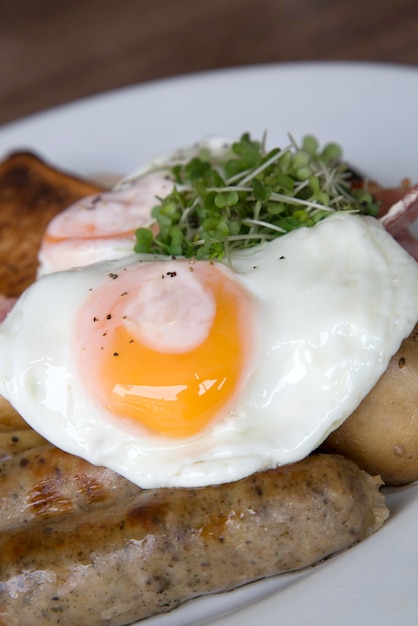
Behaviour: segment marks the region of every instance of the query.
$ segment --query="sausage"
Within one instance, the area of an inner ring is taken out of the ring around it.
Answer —
[[[380,480],[372,478],[347,459],[336,455],[318,454],[297,463],[253,475],[238,482],[196,489],[160,489],[144,490],[129,498],[122,507],[108,506],[0,533],[0,624],[4,626],[53,625],[118,626],[171,610],[190,599],[203,594],[224,591],[264,577],[307,567],[358,542],[379,528],[388,515],[383,496],[379,491]]]
[[[28,424],[26,423],[20,415],[10,404],[7,400],[0,396],[0,432],[6,432],[16,430],[24,430],[29,428]]]
[[[134,484],[111,470],[100,466],[95,466],[80,458],[66,453],[48,443],[23,452],[0,462],[0,532],[4,530],[39,520],[85,510],[86,508],[95,504],[108,502],[116,506],[118,501],[140,491]]]
[[[3,432],[0,431],[0,461],[9,458],[10,456],[19,454],[29,449],[45,444],[46,440],[34,430],[27,428],[28,429]]]
[[[46,440],[38,433],[28,426],[28,425],[12,406],[4,398],[0,397],[0,461],[35,447],[45,444]]]

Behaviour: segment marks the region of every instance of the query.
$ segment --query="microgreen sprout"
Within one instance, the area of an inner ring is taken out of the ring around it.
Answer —
[[[158,253],[170,255],[220,260],[228,257],[233,249],[243,249],[271,240],[300,227],[312,226],[336,211],[372,215],[377,215],[378,205],[368,190],[352,186],[350,168],[342,159],[342,151],[338,144],[328,143],[321,149],[315,137],[307,135],[299,146],[291,136],[289,145],[267,151],[264,142],[255,141],[246,133],[227,149],[222,157],[213,158],[208,149],[184,163],[174,165],[171,170],[175,185],[171,193],[158,201],[151,213],[157,234],[153,235],[149,229],[139,228],[136,233],[135,251],[141,253]]]

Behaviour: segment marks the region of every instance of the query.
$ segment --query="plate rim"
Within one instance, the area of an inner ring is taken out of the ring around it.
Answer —
[[[367,71],[404,73],[418,76],[418,67],[411,64],[395,62],[382,61],[340,60],[335,59],[327,60],[303,60],[275,61],[207,69],[207,70],[187,72],[135,82],[118,87],[105,89],[94,93],[72,98],[63,102],[49,106],[4,123],[0,125],[0,135],[4,130],[8,130],[27,122],[36,122],[51,114],[64,113],[75,107],[89,105],[115,95],[127,95],[137,91],[144,91],[176,84],[192,82],[219,77],[270,71],[291,70],[297,70],[334,69],[340,67],[344,69],[358,69],[363,72]]]

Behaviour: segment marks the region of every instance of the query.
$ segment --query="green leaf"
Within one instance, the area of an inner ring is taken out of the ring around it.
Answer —
[[[152,232],[148,229],[141,227],[135,231],[136,242],[134,247],[134,251],[138,253],[150,253],[151,251],[153,237]]]
[[[342,152],[341,148],[338,144],[334,143],[328,143],[324,148],[321,153],[321,157],[325,164],[330,164],[335,163],[342,157]]]
[[[315,136],[310,135],[306,135],[303,139],[302,145],[302,149],[314,156],[317,154],[317,149],[318,151],[319,143]]]
[[[214,197],[214,203],[216,207],[222,209],[227,207],[231,207],[237,204],[239,197],[237,191],[231,191],[227,192],[223,192],[217,193]]]
[[[253,194],[255,199],[264,202],[268,201],[270,197],[272,192],[272,188],[268,185],[264,185],[258,178],[254,178],[252,182]]]
[[[171,255],[177,256],[181,256],[183,253],[183,245],[182,247],[183,239],[183,234],[181,230],[178,226],[173,226],[170,230],[169,235],[170,239],[169,250],[168,250]]]
[[[207,174],[211,167],[210,163],[203,161],[199,158],[196,157],[187,163],[184,168],[186,180],[192,181],[203,177]]]

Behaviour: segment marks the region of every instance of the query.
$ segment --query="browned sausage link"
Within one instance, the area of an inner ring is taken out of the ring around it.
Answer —
[[[19,454],[29,449],[37,447],[46,443],[46,440],[40,435],[30,428],[26,428],[28,429],[3,432],[0,432],[0,460],[6,459],[13,455]]]
[[[0,531],[28,523],[33,520],[44,519],[86,509],[89,505],[119,500],[138,492],[139,488],[111,470],[98,466],[94,466],[78,457],[65,453],[49,444],[31,449],[0,462]]]
[[[14,408],[10,404],[7,400],[0,396],[0,432],[3,432],[28,429],[28,425]]]
[[[174,489],[144,490],[119,508],[113,506],[1,533],[0,538],[0,622],[3,626],[51,625],[118,626],[172,609],[191,598],[228,589],[259,578],[306,567],[361,540],[379,527],[388,514],[377,483],[346,458],[330,455],[318,455],[286,467],[257,474],[239,482],[198,489]]]

